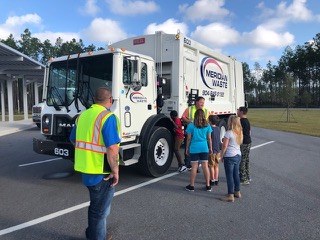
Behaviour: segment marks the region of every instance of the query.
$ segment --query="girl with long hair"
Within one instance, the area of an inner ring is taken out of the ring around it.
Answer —
[[[186,154],[191,157],[191,165],[190,184],[184,188],[188,191],[194,191],[194,185],[198,167],[198,162],[201,163],[206,183],[206,191],[211,191],[210,176],[208,166],[208,156],[209,152],[212,153],[212,149],[211,136],[212,128],[208,123],[206,119],[205,113],[201,108],[195,111],[194,122],[189,124],[186,130],[187,134]]]
[[[225,172],[227,183],[228,195],[221,200],[229,202],[234,202],[234,198],[241,198],[240,189],[239,166],[241,159],[241,155],[240,146],[243,140],[243,134],[241,125],[239,117],[233,115],[229,117],[227,127],[227,131],[224,136],[223,141],[221,153],[221,161],[224,162]]]

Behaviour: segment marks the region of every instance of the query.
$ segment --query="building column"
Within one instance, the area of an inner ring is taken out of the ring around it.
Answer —
[[[23,90],[23,108],[24,116],[24,120],[27,120],[28,118],[28,102],[27,93],[28,95],[27,90],[27,86],[26,82],[25,77],[23,77],[23,81],[21,82],[23,82],[22,86]]]
[[[1,85],[1,106],[2,112],[1,110],[2,118],[3,123],[5,120],[5,107],[4,92],[5,92],[4,89],[4,81],[0,81]]]
[[[9,122],[13,122],[14,120],[13,104],[13,100],[12,83],[14,81],[10,80],[7,80],[7,88],[8,98],[7,96],[8,100],[8,108]]]
[[[39,89],[38,84],[35,80],[34,85],[34,87],[35,101],[36,106],[39,102]]]

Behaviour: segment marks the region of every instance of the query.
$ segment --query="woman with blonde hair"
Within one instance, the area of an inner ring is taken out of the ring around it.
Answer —
[[[190,156],[192,169],[191,167],[190,184],[184,188],[188,191],[194,191],[194,185],[198,167],[198,162],[201,163],[206,183],[205,191],[211,191],[210,176],[208,166],[208,156],[209,152],[212,153],[212,149],[211,136],[212,129],[210,125],[206,119],[205,113],[201,108],[195,111],[194,122],[189,124],[186,129],[187,135],[186,154]]]
[[[241,198],[240,189],[239,166],[241,159],[241,155],[240,146],[243,140],[243,134],[241,125],[239,117],[233,115],[229,117],[227,127],[227,131],[224,136],[223,141],[221,153],[221,161],[224,162],[225,172],[226,177],[227,181],[228,195],[221,200],[229,202],[234,202],[234,197]]]

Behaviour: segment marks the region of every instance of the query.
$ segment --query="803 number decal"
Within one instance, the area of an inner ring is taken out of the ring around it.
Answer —
[[[67,156],[65,157],[69,156],[69,150],[67,149],[58,148],[54,148],[54,154],[56,155],[63,156]]]

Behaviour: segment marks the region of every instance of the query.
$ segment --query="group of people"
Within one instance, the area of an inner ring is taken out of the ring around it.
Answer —
[[[240,184],[250,184],[251,179],[249,172],[249,156],[251,145],[251,134],[250,123],[246,116],[248,111],[247,107],[241,106],[237,111],[237,115],[231,115],[228,120],[227,129],[222,141],[222,147],[220,141],[220,129],[217,125],[219,122],[219,117],[215,115],[208,115],[208,110],[204,108],[205,99],[202,97],[197,97],[195,104],[187,108],[180,119],[176,111],[171,111],[170,115],[175,128],[175,146],[174,151],[179,165],[178,172],[185,172],[188,168],[191,172],[190,177],[190,184],[184,188],[188,191],[195,191],[195,179],[200,166],[202,167],[206,185],[205,186],[205,191],[212,191],[212,186],[219,184],[219,161],[224,163],[228,194],[221,200],[229,202],[234,202],[234,198],[241,198],[240,188]],[[183,142],[185,136],[185,162],[183,163],[180,152],[180,148]],[[183,124],[185,127],[185,135],[183,132]]]
[[[246,118],[247,108],[243,107],[239,108],[237,116],[230,116],[228,123],[228,130],[223,139],[222,149],[220,149],[220,131],[217,125],[219,121],[218,116],[208,114],[208,110],[204,108],[205,98],[197,97],[195,105],[186,109],[180,119],[176,111],[172,111],[170,115],[175,129],[175,144],[174,151],[179,165],[178,172],[185,172],[188,168],[191,172],[190,177],[190,183],[185,189],[189,191],[194,191],[195,180],[198,169],[202,166],[206,184],[206,191],[211,191],[213,185],[218,185],[219,179],[219,161],[224,162],[228,189],[228,195],[223,199],[232,203],[235,197],[241,197],[240,190],[240,180],[247,185],[250,181],[249,168],[249,156],[251,144],[250,133],[250,123]],[[114,187],[119,183],[119,148],[120,140],[119,136],[120,130],[119,120],[110,110],[113,103],[112,93],[110,89],[102,87],[97,89],[94,97],[95,103],[78,117],[70,135],[70,141],[75,145],[75,158],[74,169],[82,174],[82,183],[89,189],[90,203],[88,211],[88,226],[85,233],[87,239],[112,239],[112,235],[107,235],[106,221],[110,212],[111,204],[115,191]],[[185,159],[183,163],[180,152],[180,147],[185,140]],[[184,123],[185,129],[181,128]]]

